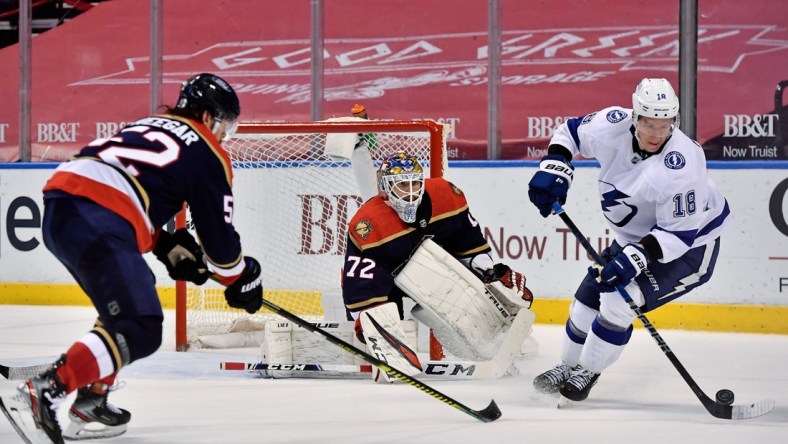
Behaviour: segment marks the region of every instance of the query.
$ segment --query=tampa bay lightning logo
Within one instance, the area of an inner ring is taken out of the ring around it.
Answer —
[[[581,125],[587,124],[592,121],[592,120],[596,114],[596,112],[586,115],[583,119],[582,118]]]
[[[601,201],[601,206],[603,211],[603,215],[614,225],[619,227],[623,227],[629,223],[638,213],[638,208],[627,203],[625,200],[631,196],[618,190],[614,185],[603,181],[599,181]]]
[[[666,167],[676,170],[683,168],[687,164],[684,157],[681,153],[674,151],[670,151],[672,152],[667,153],[665,157],[665,163]]]
[[[627,117],[627,113],[622,110],[616,109],[609,111],[606,116],[606,119],[611,123],[617,123],[623,120]]]

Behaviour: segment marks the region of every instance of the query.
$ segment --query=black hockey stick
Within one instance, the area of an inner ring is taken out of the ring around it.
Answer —
[[[446,395],[395,368],[341,339],[334,336],[322,329],[267,300],[263,299],[262,304],[270,310],[311,332],[325,337],[328,341],[342,349],[366,361],[402,381],[459,410],[483,422],[492,422],[503,415],[493,399],[486,408],[480,410],[474,410]]]
[[[733,392],[727,389],[718,390],[715,401],[708,397],[694,380],[655,328],[621,285],[616,285],[616,289],[632,310],[688,385],[710,414],[720,419],[749,419],[763,415],[771,411],[775,403],[774,399],[767,399],[746,405],[732,405],[734,398]],[[559,202],[554,202],[553,210],[564,222],[583,247],[596,263],[603,266],[607,263],[594,249],[586,238],[565,212]]]

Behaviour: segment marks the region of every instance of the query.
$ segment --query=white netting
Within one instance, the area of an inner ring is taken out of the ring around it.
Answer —
[[[366,135],[375,165],[392,152],[404,150],[418,157],[423,163],[428,175],[441,175],[445,167],[445,135],[449,128],[432,122],[370,121],[355,119],[351,122],[266,124],[242,125],[236,137],[223,143],[234,163],[234,222],[240,235],[245,254],[257,258],[261,264],[266,299],[306,319],[337,318],[336,313],[341,311],[341,272],[344,258],[347,224],[362,202],[350,161],[328,157],[324,153],[328,131]],[[187,341],[192,342],[202,335],[213,335],[256,328],[275,316],[265,309],[252,316],[226,306],[222,287],[209,283],[202,287],[188,287],[185,313],[179,309],[178,314],[187,318]],[[432,144],[438,146],[431,155],[430,127],[433,133]],[[428,170],[435,161],[439,167]]]

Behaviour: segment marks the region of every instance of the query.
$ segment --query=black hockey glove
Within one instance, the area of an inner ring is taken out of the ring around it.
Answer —
[[[539,209],[540,214],[544,217],[548,217],[552,212],[552,204],[557,201],[562,205],[566,202],[568,190],[571,185],[574,167],[566,161],[562,155],[556,154],[551,154],[543,157],[540,163],[539,168],[530,181],[528,193],[530,201]]]
[[[229,306],[234,308],[243,309],[251,314],[256,313],[262,305],[263,289],[261,271],[261,267],[258,261],[252,257],[244,256],[245,265],[246,265],[240,277],[232,284],[225,289],[225,298]]]
[[[197,285],[205,284],[210,275],[204,260],[201,247],[184,227],[172,234],[166,231],[161,232],[153,252],[157,259],[165,265],[169,275],[172,279],[192,282]]]

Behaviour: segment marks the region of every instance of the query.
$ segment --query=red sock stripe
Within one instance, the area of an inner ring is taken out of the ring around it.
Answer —
[[[94,355],[86,345],[80,342],[75,342],[69,349],[66,354],[65,364],[57,369],[57,373],[61,380],[66,386],[69,393],[81,387],[88,385],[99,378],[99,368]]]

